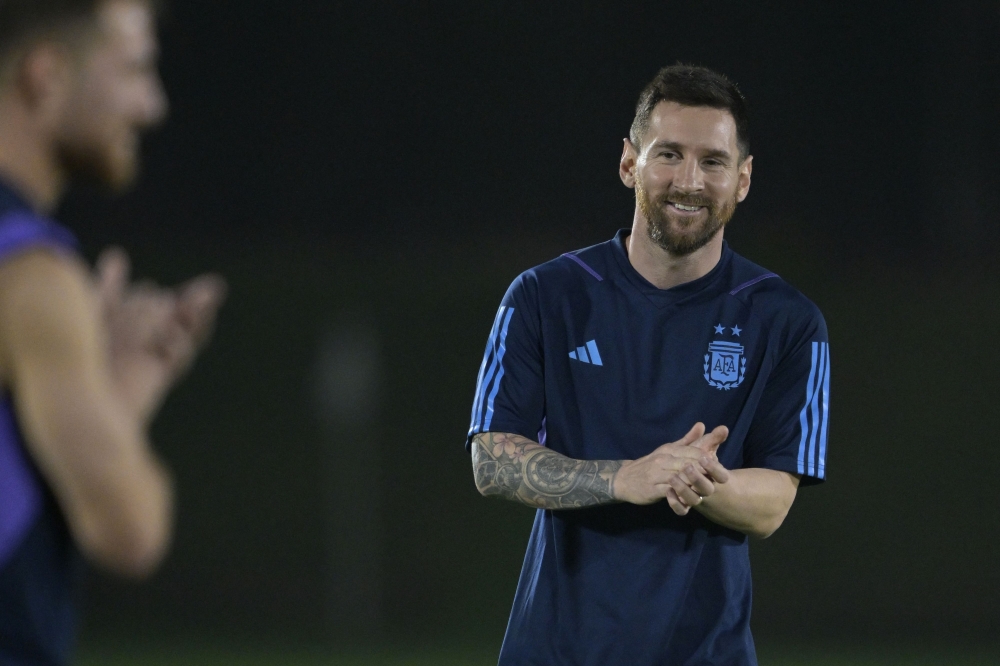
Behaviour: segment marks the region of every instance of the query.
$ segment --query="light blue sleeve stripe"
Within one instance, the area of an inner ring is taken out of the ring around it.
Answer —
[[[470,435],[477,433],[479,424],[483,398],[483,393],[494,371],[495,362],[491,365],[487,377],[487,364],[491,357],[495,357],[495,344],[496,338],[506,307],[502,305],[498,310],[487,344],[477,382],[471,418]]]
[[[591,340],[586,343],[587,348],[589,351],[589,355],[591,360],[594,365],[601,366],[603,365],[595,340]]]
[[[800,418],[801,436],[798,454],[798,461],[797,470],[799,474],[805,474],[805,453],[809,430],[808,425],[808,410],[814,390],[815,375],[817,363],[817,342],[812,342],[812,357],[810,373],[806,388],[806,397],[805,404],[800,413]]]
[[[816,476],[817,439],[820,427],[819,403],[822,392],[822,379],[825,369],[826,356],[824,347],[825,343],[819,343],[819,367],[816,380],[816,390],[813,396],[811,403],[812,426],[808,446],[808,460],[807,469],[810,476]]]
[[[490,393],[485,416],[485,421],[483,425],[483,432],[489,429],[494,411],[494,400],[499,390],[501,381],[504,373],[503,362],[503,357],[507,348],[505,343],[509,325],[514,309],[511,308],[507,311],[499,341],[499,350],[497,354],[497,361],[499,365],[499,370],[494,381],[493,388]]]
[[[820,434],[819,473],[819,478],[825,478],[825,463],[827,439],[829,420],[829,390],[830,368],[830,356],[829,345],[827,342],[824,346],[826,354],[826,364],[823,383],[823,392],[822,405],[823,421]]]

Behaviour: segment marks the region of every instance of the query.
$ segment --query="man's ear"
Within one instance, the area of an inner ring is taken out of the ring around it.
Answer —
[[[624,138],[624,145],[619,167],[619,175],[623,183],[627,188],[634,188],[635,184],[635,171],[637,160],[637,151],[631,142],[629,138]]]
[[[53,43],[40,43],[26,51],[18,66],[16,79],[16,83],[26,103],[33,109],[43,113],[58,109],[67,97],[72,81],[72,71],[71,55],[66,47]]]
[[[738,202],[743,202],[747,196],[750,188],[753,156],[748,155],[739,168],[738,180],[737,199]]]

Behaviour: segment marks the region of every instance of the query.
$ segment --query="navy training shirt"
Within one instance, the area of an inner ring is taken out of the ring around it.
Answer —
[[[677,441],[699,420],[710,429],[725,424],[731,433],[717,453],[726,468],[767,468],[802,475],[802,486],[824,480],[828,429],[829,353],[826,325],[817,307],[777,276],[739,256],[725,244],[718,265],[704,277],[663,291],[648,283],[630,264],[624,244],[630,230],[622,229],[613,240],[565,255],[522,273],[509,288],[497,313],[480,371],[466,448],[475,434],[488,431],[517,433],[575,459],[638,459],[666,442]],[[537,510],[499,662],[503,665],[747,666],[757,664],[750,628],[751,582],[747,536],[709,521],[696,511],[677,517],[665,501],[647,506],[616,504],[576,510]]]
[[[75,592],[82,561],[52,493],[30,456],[17,421],[13,398],[6,387],[0,387],[0,666],[61,666],[68,662],[75,633]],[[76,240],[72,233],[55,222],[36,214],[15,191],[0,181],[0,263],[8,261],[30,250],[42,248],[62,254],[75,254]]]

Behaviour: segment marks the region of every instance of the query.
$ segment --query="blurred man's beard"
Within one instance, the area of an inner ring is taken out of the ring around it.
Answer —
[[[137,178],[138,166],[137,151],[117,150],[110,146],[95,147],[65,144],[59,148],[60,162],[65,173],[72,182],[98,186],[119,193],[129,188]]]
[[[675,256],[686,256],[705,246],[731,219],[737,206],[736,194],[721,206],[706,198],[675,193],[666,195],[654,204],[649,198],[637,173],[636,178],[636,199],[638,207],[646,219],[649,238],[660,247]],[[693,206],[702,206],[706,208],[707,216],[704,222],[691,222],[686,230],[681,232],[675,231],[665,209],[670,202]]]

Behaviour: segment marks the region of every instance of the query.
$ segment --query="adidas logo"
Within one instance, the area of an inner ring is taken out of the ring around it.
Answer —
[[[579,347],[574,351],[569,352],[569,358],[583,362],[599,366],[603,365],[601,357],[595,340],[590,340],[583,346]]]

